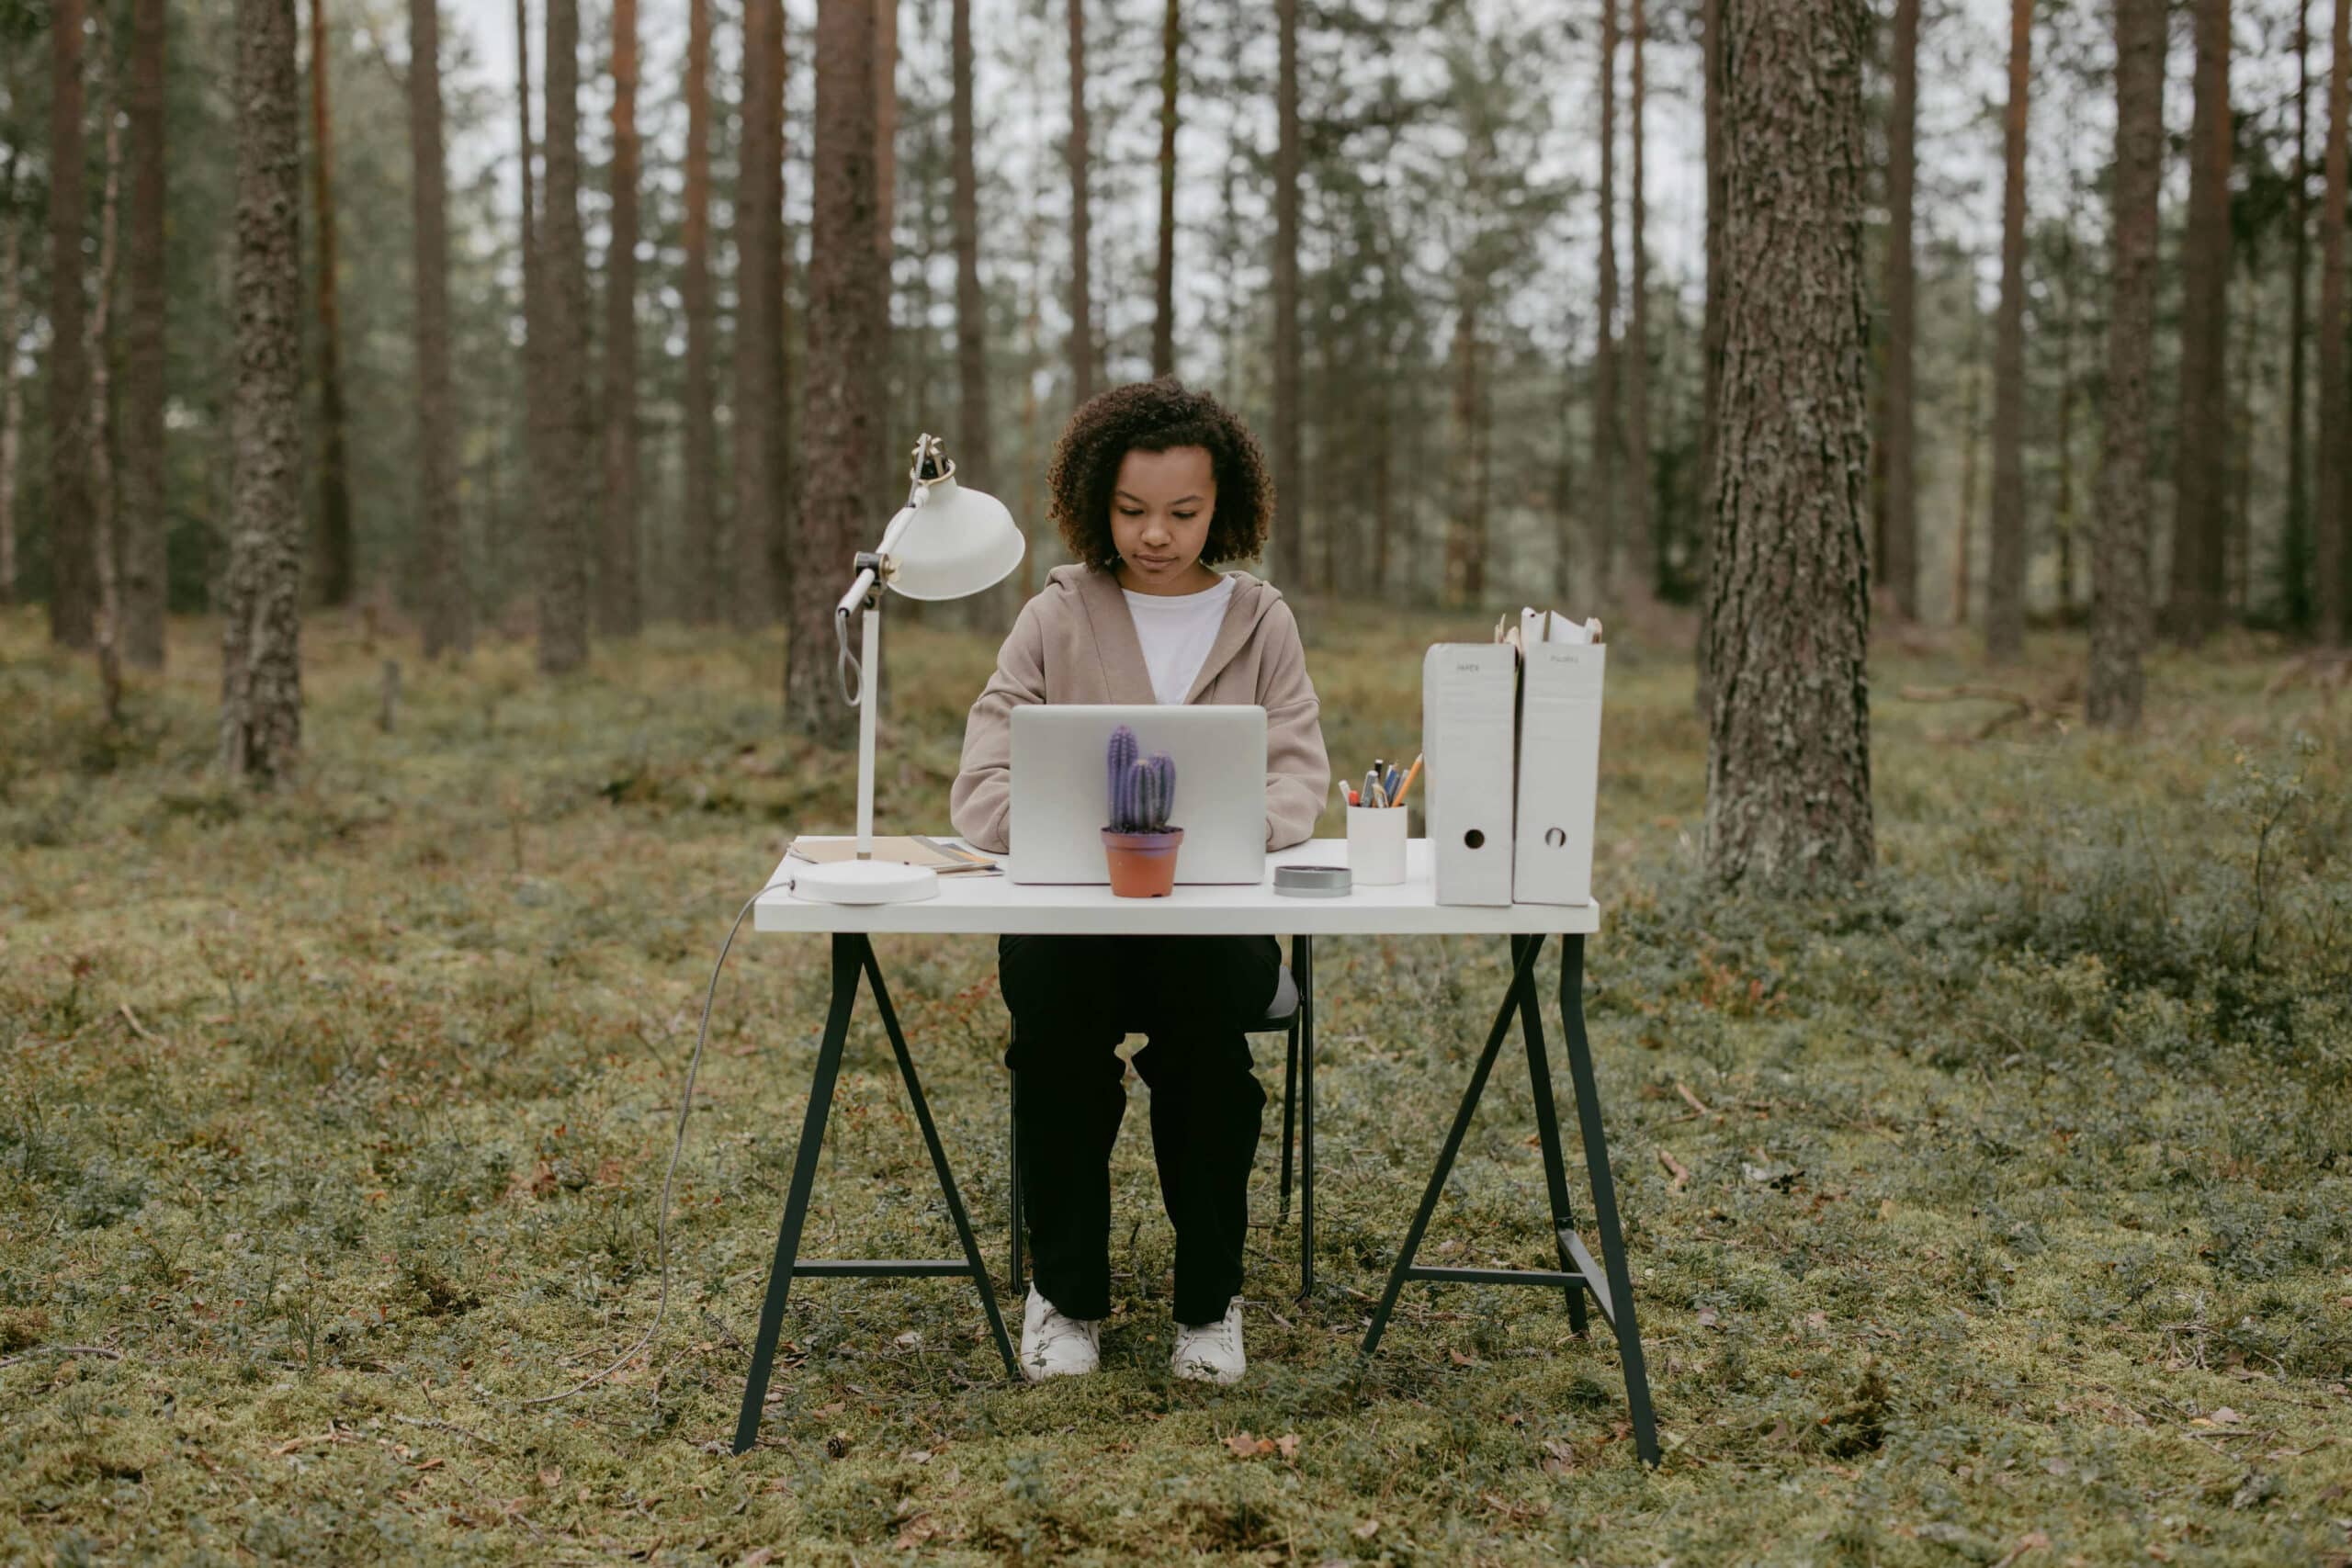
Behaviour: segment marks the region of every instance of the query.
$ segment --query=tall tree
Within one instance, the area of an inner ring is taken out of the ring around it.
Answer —
[[[1995,660],[2014,660],[2022,653],[2026,564],[2023,468],[2023,338],[2026,149],[2030,85],[2032,0],[2011,0],[2007,106],[2005,115],[2005,189],[2001,284],[1995,346],[1992,513],[1985,609],[1986,649]]]
[[[558,573],[576,572],[577,567],[556,560],[561,540],[560,499],[564,490],[553,428],[554,405],[545,388],[550,331],[548,315],[546,274],[541,256],[542,220],[534,179],[535,138],[532,117],[528,0],[515,0],[520,256],[525,341],[521,356],[526,466],[530,476],[525,510],[532,541],[536,609],[542,629],[548,625],[550,603],[562,595]],[[539,657],[544,669],[549,650],[542,634]]]
[[[549,473],[538,590],[538,664],[547,674],[567,673],[584,663],[588,651],[588,564],[598,450],[596,422],[586,379],[589,296],[580,209],[581,160],[579,132],[579,0],[546,0],[546,96],[544,210],[538,239],[546,345],[540,361]]]
[[[636,0],[613,0],[610,201],[610,240],[606,255],[604,361],[602,537],[598,580],[599,628],[605,636],[636,636],[642,625],[639,530],[639,408],[637,353],[637,250],[639,223],[639,153],[636,107],[639,52]]]
[[[873,265],[877,212],[872,82],[875,36],[870,0],[820,0],[817,21],[812,222],[808,288],[805,430],[808,434],[798,551],[807,568],[795,573],[788,626],[785,714],[790,729],[833,745],[846,740],[854,719],[835,684],[834,602],[871,519],[868,480],[882,433],[882,389],[877,367],[888,333],[887,299],[880,271]]]
[[[85,309],[84,224],[85,217],[84,119],[84,48],[86,19],[84,0],[55,0],[51,14],[51,111],[50,142],[51,339],[48,387],[50,548],[52,578],[49,620],[52,641],[74,649],[87,649],[94,642],[96,587],[91,536],[91,497],[88,483],[88,362],[84,349]]]
[[[2117,129],[2111,190],[2112,267],[2102,461],[2097,486],[2098,543],[2093,558],[2093,594],[2086,708],[2091,724],[2128,730],[2140,723],[2144,690],[2143,658],[2150,634],[2149,558],[2153,482],[2150,430],[2160,193],[2164,158],[2163,98],[2167,0],[2116,0],[2115,16]]]
[[[408,79],[413,224],[420,540],[424,593],[424,649],[428,660],[470,649],[471,619],[455,473],[457,434],[451,378],[446,176],[438,47],[437,0],[410,0],[410,60]]]
[[[1730,886],[1851,881],[1873,867],[1866,651],[1869,605],[1865,520],[1871,420],[1864,375],[1862,77],[1866,10],[1848,0],[1724,0],[1724,275],[1742,280],[1726,299],[1723,400],[1707,625],[1713,687],[1704,853],[1711,874]]]
[[[135,666],[160,670],[165,655],[167,512],[164,488],[167,300],[165,103],[165,0],[133,0],[127,104],[130,176],[122,436],[121,535],[121,613],[124,651]]]
[[[102,6],[92,17],[89,98],[102,125],[101,203],[93,310],[89,312],[84,352],[87,361],[90,401],[88,464],[92,502],[90,539],[97,587],[96,644],[104,719],[110,727],[119,722],[122,686],[119,575],[117,539],[119,498],[113,457],[115,446],[110,381],[110,321],[118,249],[121,164],[121,120],[114,97],[109,9]]]
[[[23,303],[21,220],[17,207],[17,155],[16,137],[11,134],[4,184],[0,188],[0,607],[17,603],[18,577],[17,514],[15,509],[23,417],[22,386],[17,350],[17,324]]]
[[[876,39],[874,54],[876,214],[876,250],[885,269],[886,307],[890,281],[888,275],[895,252],[896,141],[898,112],[896,76],[898,59],[899,0],[873,0]]]
[[[1890,592],[1894,611],[1905,620],[1917,618],[1917,533],[1915,442],[1916,267],[1913,250],[1917,150],[1917,62],[1921,0],[1895,0],[1892,45],[1892,86],[1888,138],[1888,233],[1883,289],[1888,315],[1881,406],[1878,574]]]
[[[1712,715],[1713,701],[1709,626],[1715,540],[1714,519],[1719,511],[1721,479],[1721,414],[1726,289],[1722,250],[1727,190],[1722,103],[1724,81],[1724,0],[1702,0],[1701,41],[1702,55],[1702,148],[1705,196],[1703,264],[1705,276],[1702,339],[1702,405],[1700,444],[1699,615],[1695,651],[1694,708],[1702,718]]]
[[[1089,150],[1086,93],[1084,0],[1067,0],[1070,123],[1067,154],[1071,189],[1070,246],[1071,252],[1069,357],[1072,368],[1074,402],[1081,404],[1092,397],[1095,366],[1090,271]]]
[[[348,604],[356,590],[356,538],[348,474],[346,412],[342,371],[339,276],[334,183],[329,51],[324,0],[311,0],[311,107],[312,136],[312,187],[318,275],[316,303],[319,325],[320,467],[320,512],[317,544],[319,600],[329,607]]]
[[[718,556],[719,522],[714,481],[718,462],[714,388],[714,310],[709,259],[711,0],[690,0],[685,90],[687,109],[681,280],[686,338],[682,399],[684,416],[684,614],[689,621],[702,626],[718,619],[721,565]]]
[[[1452,478],[1445,536],[1445,579],[1449,602],[1476,607],[1484,597],[1489,541],[1487,536],[1487,468],[1485,461],[1486,419],[1480,319],[1482,307],[1476,268],[1459,265],[1456,317],[1452,350],[1453,367],[1453,438],[1448,451]]]
[[[1617,458],[1621,437],[1616,344],[1619,287],[1615,236],[1615,81],[1620,36],[1618,0],[1601,0],[1598,103],[1600,121],[1598,138],[1600,157],[1597,319],[1592,412],[1592,565],[1587,591],[1605,596],[1612,593],[1617,579]]]
[[[1001,483],[993,463],[987,359],[986,304],[978,269],[978,230],[973,94],[973,45],[970,22],[970,0],[954,0],[951,30],[953,92],[951,131],[957,283],[958,442],[954,454],[961,470],[974,476],[974,483],[984,490]]]
[[[1298,62],[1298,0],[1277,0],[1278,52],[1277,123],[1274,201],[1276,233],[1272,268],[1274,295],[1273,476],[1276,492],[1273,542],[1277,574],[1285,587],[1304,587],[1306,572],[1300,396],[1301,351],[1298,276],[1300,145]]]
[[[1645,0],[1630,0],[1629,200],[1630,305],[1624,373],[1625,407],[1624,431],[1628,469],[1625,479],[1625,571],[1634,597],[1645,599],[1656,592],[1654,544],[1652,535],[1649,423],[1646,225],[1644,116],[1646,17]]]
[[[2182,264],[2183,293],[2170,615],[2174,632],[2193,644],[2213,630],[2221,610],[2228,500],[2226,476],[2231,443],[2225,347],[2229,321],[2227,298],[2231,267],[2230,182],[2233,130],[2230,105],[2230,0],[2194,0],[2195,66],[2189,152],[2190,179]]]
[[[1159,164],[1159,195],[1154,326],[1151,362],[1154,378],[1173,375],[1175,208],[1181,32],[1180,0],[1166,0],[1162,34],[1160,132]]]
[[[2352,0],[2335,0],[2322,214],[2322,280],[2317,327],[2319,394],[2319,479],[2314,526],[2314,573],[2319,625],[2327,641],[2339,645],[2352,639],[2352,385],[2347,385],[2344,350],[2346,329],[2346,257],[2347,118],[2352,118]]]
[[[785,26],[781,0],[746,0],[743,15],[743,81],[735,223],[738,299],[736,326],[732,615],[738,627],[753,628],[771,624],[778,608],[778,568],[790,525],[792,504],[786,476],[787,423],[782,185]]]
[[[301,296],[299,223],[302,159],[295,0],[235,0],[236,192],[232,287],[236,302],[231,410],[230,554],[224,583],[220,761],[230,778],[266,787],[289,779],[299,762],[301,710],[299,593],[302,541]]]
[[[2308,320],[2309,232],[2311,222],[2308,155],[2309,38],[2309,0],[2297,0],[2294,41],[2296,77],[2292,177],[2290,299],[2287,489],[2281,557],[2281,589],[2287,621],[2291,630],[2307,633],[2313,618],[2312,596],[2306,348]]]

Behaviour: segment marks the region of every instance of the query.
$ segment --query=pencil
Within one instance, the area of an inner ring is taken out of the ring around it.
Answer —
[[[1390,803],[1392,807],[1402,807],[1406,795],[1411,787],[1422,766],[1422,756],[1418,755]]]

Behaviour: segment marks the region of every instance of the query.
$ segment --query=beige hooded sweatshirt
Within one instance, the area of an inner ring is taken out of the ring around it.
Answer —
[[[1153,705],[1155,698],[1146,660],[1122,590],[1114,575],[1081,565],[1064,565],[1050,571],[1046,587],[1024,605],[1001,649],[997,669],[970,710],[961,762],[951,794],[951,818],[957,833],[983,851],[1000,854],[1009,850],[1011,709],[1030,703]],[[1286,848],[1309,837],[1329,785],[1329,765],[1319,726],[1319,702],[1307,674],[1295,620],[1275,588],[1238,570],[1226,617],[1186,700],[1188,705],[1261,705],[1267,710],[1267,848]]]

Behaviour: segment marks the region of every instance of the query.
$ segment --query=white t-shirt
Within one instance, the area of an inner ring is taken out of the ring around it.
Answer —
[[[1185,595],[1145,594],[1124,589],[1158,704],[1182,705],[1186,700],[1221,626],[1235,589],[1235,579],[1222,574],[1214,588]]]

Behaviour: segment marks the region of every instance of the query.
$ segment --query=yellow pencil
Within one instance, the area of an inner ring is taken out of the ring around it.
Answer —
[[[1416,760],[1399,786],[1395,799],[1390,802],[1391,807],[1402,807],[1406,796],[1422,766],[1422,756],[1417,755]]]

